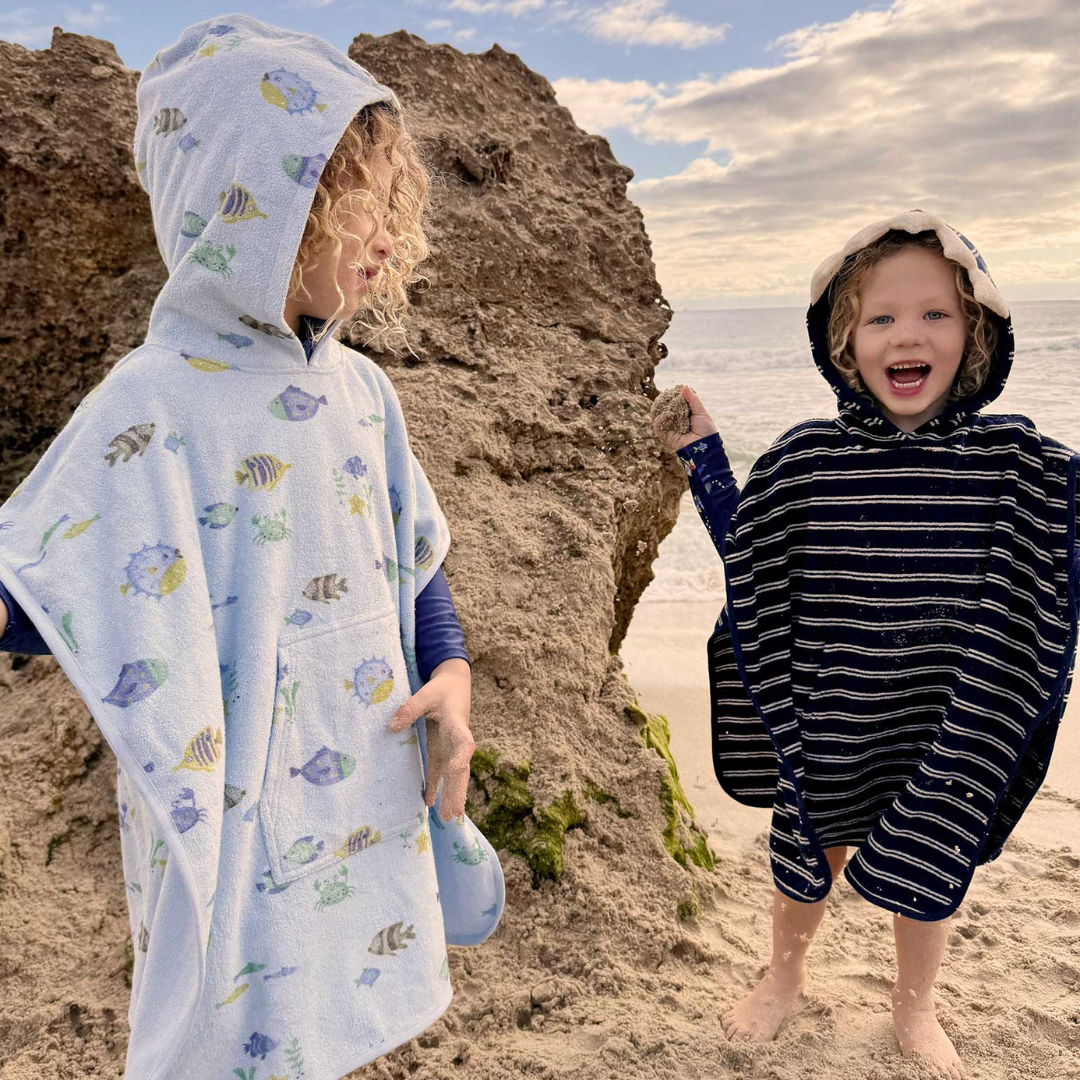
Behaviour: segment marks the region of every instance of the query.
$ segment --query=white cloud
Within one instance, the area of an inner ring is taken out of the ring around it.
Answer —
[[[621,83],[610,79],[591,80],[561,77],[552,84],[559,102],[570,109],[578,126],[588,131],[597,132],[616,127],[631,127],[645,118],[650,108],[663,98],[662,84],[655,86],[643,80]]]
[[[69,27],[80,32],[85,32],[93,30],[104,24],[119,21],[119,17],[111,12],[107,5],[102,3],[91,3],[88,10],[82,11],[68,7],[64,13],[65,28]]]
[[[430,30],[439,30],[449,28],[452,24],[450,20],[446,19],[433,19],[426,22],[425,27]]]
[[[585,12],[580,15],[581,22],[592,35],[603,40],[630,45],[672,45],[687,49],[722,40],[731,24],[710,26],[685,19],[667,11],[667,0],[615,0],[599,9]]]
[[[447,9],[461,11],[472,14],[485,14],[493,12],[505,13],[515,17],[520,16],[530,11],[545,7],[545,0],[450,0],[443,6]]]
[[[38,22],[39,14],[34,8],[22,7],[0,15],[0,38],[11,43],[19,44],[29,49],[37,49],[46,48],[50,45],[52,36],[52,23]]]
[[[470,40],[474,38],[476,33],[475,28],[464,28],[453,31],[451,36],[459,40]]]
[[[796,30],[773,43],[782,57],[773,67],[747,68],[713,79],[699,77],[676,85],[560,79],[555,90],[584,128],[600,132],[622,126],[647,143],[702,144],[698,160],[667,177],[634,182],[629,192],[644,212],[660,280],[670,301],[678,303],[730,293],[765,293],[803,303],[813,267],[865,224],[915,206],[939,213],[974,239],[1000,284],[1075,281],[1079,295],[1080,206],[1074,194],[1080,161],[1080,52],[1080,6],[1073,0],[953,0],[896,0],[887,9],[857,13],[842,21]]]

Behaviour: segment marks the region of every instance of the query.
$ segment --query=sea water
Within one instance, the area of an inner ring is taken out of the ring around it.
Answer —
[[[663,339],[670,353],[656,369],[655,382],[661,390],[683,382],[695,390],[714,419],[740,488],[754,462],[785,429],[812,417],[835,418],[838,399],[812,362],[805,324],[805,308],[712,311],[676,311]],[[1031,418],[1041,432],[1080,452],[1080,301],[1016,303],[1011,311],[1017,352],[1003,393],[984,409],[983,413],[1021,413]],[[641,597],[642,602],[693,600],[722,604],[724,595],[722,563],[705,530],[687,489],[682,499],[677,525],[661,545],[652,581]]]

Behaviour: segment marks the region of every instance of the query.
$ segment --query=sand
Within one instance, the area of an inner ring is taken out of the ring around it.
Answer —
[[[964,1061],[969,1079],[1080,1078],[1080,693],[1072,695],[1046,781],[997,860],[976,869],[973,884],[953,919],[953,930],[935,989],[940,1019]],[[748,989],[756,979],[754,959],[768,960],[772,882],[766,865],[769,811],[740,805],[723,792],[712,773],[705,643],[721,607],[717,603],[649,602],[639,604],[620,655],[642,708],[667,715],[671,730],[671,747],[687,797],[715,852],[735,861],[737,875],[753,883],[746,901],[723,900],[703,918],[730,940],[744,941],[749,951],[739,971]],[[866,902],[841,878],[829,896],[827,913],[808,956],[808,995],[768,1047],[732,1050],[735,1075],[880,1080],[921,1075],[917,1068],[902,1059],[892,1031],[889,992],[896,968],[890,914]],[[731,993],[717,994],[718,1014],[730,1005]]]

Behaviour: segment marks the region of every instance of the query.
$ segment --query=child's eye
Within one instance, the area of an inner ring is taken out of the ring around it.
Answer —
[[[881,320],[891,319],[891,316],[885,315],[880,315],[871,320],[871,324],[878,325],[884,325]]]
[[[927,313],[927,317],[932,319],[930,321],[940,321],[932,317],[937,316],[941,318],[947,317],[945,313],[940,311],[932,311]]]

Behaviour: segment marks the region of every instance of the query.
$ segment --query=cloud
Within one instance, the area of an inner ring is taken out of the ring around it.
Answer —
[[[686,49],[695,48],[724,39],[730,24],[710,26],[685,19],[666,11],[667,0],[617,0],[598,9],[581,13],[579,17],[583,26],[594,36],[603,40],[630,45],[673,45]]]
[[[667,10],[669,0],[609,0],[599,6],[564,0],[443,0],[442,8],[474,15],[502,14],[518,17],[534,12],[542,12],[545,27],[569,25],[594,38],[616,44],[635,45],[676,46],[686,50],[724,40],[729,24],[708,25],[683,18]]]
[[[88,10],[82,11],[71,8],[65,9],[64,16],[65,26],[81,32],[91,31],[106,23],[119,21],[119,17],[111,12],[107,5],[102,3],[91,3]]]
[[[29,49],[48,48],[52,37],[52,23],[38,22],[39,14],[34,8],[22,7],[0,14],[0,38],[11,43],[19,44]]]
[[[540,9],[545,6],[545,0],[450,0],[443,6],[449,10],[455,10],[473,14],[485,14],[495,12],[508,14],[515,17],[520,16],[530,11]]]
[[[621,82],[608,79],[591,80],[570,78],[562,78],[554,81],[552,85],[560,102],[571,109],[576,124],[585,130],[595,132],[617,127],[631,128],[641,122],[655,104],[663,99],[662,84],[655,86],[644,80]]]
[[[1072,0],[951,0],[897,0],[886,9],[857,13],[845,20],[796,30],[774,41],[777,64],[669,84],[559,79],[555,91],[584,127],[597,132],[624,127],[646,143],[700,144],[700,157],[676,174],[633,182],[629,194],[643,209],[661,284],[672,302],[696,302],[730,293],[764,293],[803,304],[813,268],[863,225],[915,206],[938,213],[969,235],[985,255],[1001,286],[1026,283],[1025,296],[1037,295],[1037,282],[1080,281],[1075,255],[1080,239],[1080,206],[1074,196],[1080,149],[1077,116],[1080,109],[1080,7]]]

